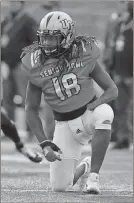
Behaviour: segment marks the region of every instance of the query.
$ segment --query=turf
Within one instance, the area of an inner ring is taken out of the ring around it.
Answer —
[[[116,203],[120,202],[122,203],[133,202],[133,176],[133,172],[132,161],[133,151],[127,150],[120,150],[122,151],[114,150],[108,150],[105,160],[100,172],[101,195],[90,195],[79,192],[72,191],[68,192],[56,193],[51,191],[49,180],[49,164],[44,160],[42,164],[36,164],[31,162],[24,157],[16,151],[13,145],[10,141],[2,141],[1,158],[1,202],[4,203],[22,202],[33,203],[53,202],[56,203],[68,202],[72,203],[77,202],[86,203]],[[87,156],[89,152],[84,152],[82,156]],[[34,148],[35,146],[33,142],[30,146]]]

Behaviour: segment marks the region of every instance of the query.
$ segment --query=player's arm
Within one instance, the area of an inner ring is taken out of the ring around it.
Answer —
[[[118,91],[117,87],[109,75],[105,70],[102,64],[97,60],[95,67],[91,73],[90,74],[90,75],[95,81],[104,91],[104,93],[98,98],[97,99],[97,100],[92,103],[88,105],[88,108],[91,110],[95,109],[96,107],[102,104],[110,102],[115,99],[118,95]]]
[[[39,109],[41,101],[41,98],[42,92],[40,88],[34,85],[30,82],[28,82],[27,90],[26,95],[25,109],[26,111],[26,118],[31,129],[35,134],[36,135],[39,142],[41,142],[47,139],[46,135],[44,133],[42,124],[41,120],[39,116]]]
[[[56,145],[52,142],[48,140],[43,130],[43,128],[41,120],[39,116],[39,109],[41,101],[42,90],[41,89],[30,82],[28,82],[26,98],[25,107],[26,113],[26,117],[29,125],[31,129],[35,134],[39,142],[39,146],[40,145],[47,160],[52,162],[56,160],[61,160],[60,156],[54,153],[54,151],[58,152],[62,153],[61,152],[57,145]]]

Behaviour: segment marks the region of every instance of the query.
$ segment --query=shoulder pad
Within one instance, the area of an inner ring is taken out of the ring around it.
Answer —
[[[36,51],[29,54],[27,54],[21,59],[22,63],[26,68],[28,71],[29,71],[35,67],[39,61],[39,59],[41,51],[40,50],[36,50]]]
[[[97,46],[97,41],[96,40],[92,40],[88,43],[90,44],[84,45],[84,50],[83,48],[84,54],[84,55],[88,55],[91,56],[92,59],[97,60],[98,59],[100,55],[100,51],[98,45]]]

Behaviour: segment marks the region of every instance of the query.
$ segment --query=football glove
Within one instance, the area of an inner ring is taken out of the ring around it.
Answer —
[[[28,148],[24,147],[26,146],[20,147],[17,145],[16,146],[17,150],[30,160],[33,162],[37,163],[41,163],[43,158],[41,154],[38,152],[34,152]]]
[[[47,140],[43,141],[43,142],[39,144],[43,151],[43,153],[45,157],[49,162],[53,162],[57,160],[61,161],[60,154],[62,154],[62,153],[59,147],[51,141]]]

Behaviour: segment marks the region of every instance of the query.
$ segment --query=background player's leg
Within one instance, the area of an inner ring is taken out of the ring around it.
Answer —
[[[6,114],[6,112],[5,114],[2,110],[1,115],[1,126],[3,133],[4,131],[5,136],[9,137],[16,145],[17,146],[23,147],[23,143],[21,141],[16,128],[14,123],[11,121],[9,119]]]
[[[19,135],[15,125],[13,121],[10,121],[5,112],[3,111],[1,111],[1,128],[5,135],[6,136],[10,138],[15,144],[16,147],[19,152],[20,152],[29,159],[34,162],[41,162],[42,160],[42,155],[40,153],[36,153],[35,151],[35,153],[25,147],[25,146],[21,140],[20,136]]]

